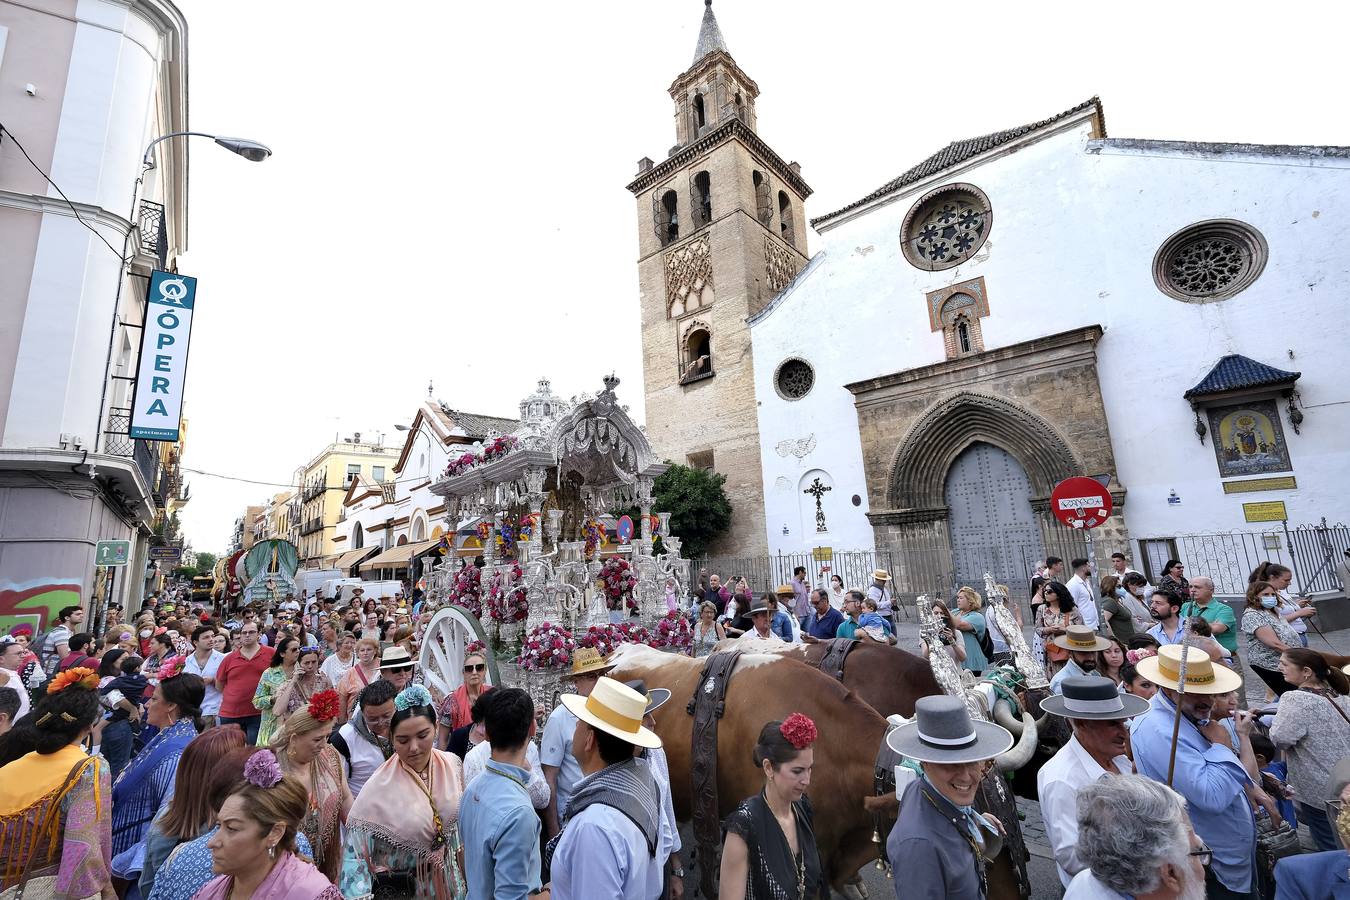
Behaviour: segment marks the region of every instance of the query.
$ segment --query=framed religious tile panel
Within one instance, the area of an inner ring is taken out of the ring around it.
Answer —
[[[1273,400],[1261,400],[1232,405],[1208,407],[1207,411],[1220,477],[1233,477],[1292,471],[1292,467],[1277,407]]]

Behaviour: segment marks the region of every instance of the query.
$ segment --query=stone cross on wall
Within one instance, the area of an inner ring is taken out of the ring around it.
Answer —
[[[816,505],[815,513],[816,529],[817,533],[825,533],[827,529],[825,516],[822,504],[822,500],[825,493],[832,490],[832,487],[823,484],[817,476],[813,481],[810,487],[804,490],[803,493],[814,496]]]

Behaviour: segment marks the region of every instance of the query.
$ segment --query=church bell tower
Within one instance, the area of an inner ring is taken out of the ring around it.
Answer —
[[[647,434],[659,457],[723,474],[734,511],[731,528],[712,550],[721,555],[759,555],[767,552],[752,349],[747,318],[766,306],[807,263],[805,200],[811,193],[796,164],[786,162],[757,136],[755,104],[760,89],[730,55],[710,1],[706,1],[693,62],[668,89],[674,105],[676,143],[662,163],[642,158],[636,178],[626,187],[636,196]]]

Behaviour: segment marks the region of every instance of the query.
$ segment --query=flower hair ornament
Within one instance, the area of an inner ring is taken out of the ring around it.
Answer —
[[[421,685],[413,684],[401,691],[395,699],[395,707],[397,711],[403,711],[414,707],[429,706],[433,704],[433,698],[429,691]]]
[[[273,788],[283,779],[283,774],[275,756],[272,751],[264,749],[253,754],[246,762],[243,773],[245,779],[249,784],[263,788]]]
[[[182,674],[186,659],[182,656],[174,656],[162,661],[158,673],[158,677],[161,682],[174,678]]]
[[[1148,658],[1153,657],[1157,655],[1156,651],[1151,648],[1145,648],[1134,649],[1127,651],[1126,656],[1129,663],[1136,665],[1142,660]]]
[[[780,725],[779,730],[783,737],[797,750],[803,750],[816,741],[818,734],[816,726],[810,718],[800,713],[793,713]]]
[[[56,675],[46,690],[48,696],[58,693],[76,684],[85,689],[96,690],[98,686],[99,678],[95,670],[85,667],[74,667]]]
[[[308,706],[308,713],[316,722],[326,722],[338,718],[341,706],[338,694],[335,690],[328,689],[315,694],[310,700]]]

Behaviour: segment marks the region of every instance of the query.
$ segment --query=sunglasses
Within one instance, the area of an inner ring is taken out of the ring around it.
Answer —
[[[476,672],[484,672],[486,669],[486,664],[481,663],[479,664],[468,664],[464,665],[463,670],[465,673]]]
[[[322,649],[320,646],[306,646],[298,648],[301,654],[316,653],[320,653]]]
[[[412,664],[405,666],[395,667],[384,669],[387,671],[398,673],[402,673],[411,672],[413,668]]]

